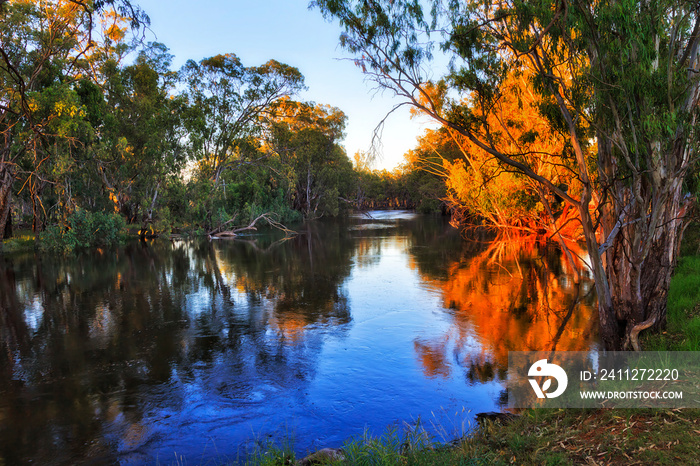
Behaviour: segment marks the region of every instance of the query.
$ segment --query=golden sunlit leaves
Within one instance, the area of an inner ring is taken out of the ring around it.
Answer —
[[[109,193],[109,198],[110,200],[113,204],[114,212],[117,213],[119,212],[119,201],[117,197],[112,190]]]
[[[440,81],[436,83],[428,81],[430,82],[423,83],[420,87],[421,92],[417,93],[417,100],[420,106],[442,113],[444,104],[447,94],[448,89],[444,81]],[[410,112],[412,116],[418,116],[423,114],[415,107],[411,107]]]
[[[115,25],[110,25],[105,32],[105,35],[110,39],[115,42],[119,42],[124,38],[125,34],[125,28],[123,29]]]
[[[115,42],[120,42],[125,37],[128,27],[127,22],[130,18],[125,18],[118,15],[113,9],[109,11],[105,12],[102,22],[102,29],[104,36]]]
[[[56,115],[60,117],[64,115],[69,116],[72,118],[76,116],[83,117],[85,116],[85,112],[83,108],[75,105],[68,104],[63,101],[59,101],[54,104],[54,111]],[[34,108],[36,111],[36,105],[34,102]],[[32,104],[30,104],[30,108],[32,108]]]
[[[433,162],[423,168],[443,177],[448,189],[447,203],[455,214],[456,223],[472,221],[476,218],[498,228],[515,229],[531,235],[562,233],[569,239],[579,239],[581,235],[579,229],[580,223],[568,215],[562,215],[565,206],[562,200],[534,180],[512,170],[465,136],[450,128],[445,127],[439,131],[428,132],[421,140],[418,152],[422,154],[436,154],[441,160],[441,164]],[[574,161],[567,154],[568,136],[552,129],[551,122],[541,114],[539,106],[541,98],[533,89],[531,73],[526,69],[518,69],[510,72],[502,84],[500,95],[480,117],[485,121],[482,129],[485,139],[500,152],[530,167],[538,175],[549,180],[572,196],[581,191],[580,184],[574,169]],[[445,100],[445,84],[429,84],[422,86],[421,105],[438,105]],[[458,147],[461,157],[445,156],[453,147]]]

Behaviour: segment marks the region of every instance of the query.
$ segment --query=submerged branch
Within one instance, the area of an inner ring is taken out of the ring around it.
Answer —
[[[290,229],[273,218],[271,213],[263,213],[250,222],[247,226],[243,226],[227,230],[223,230],[223,227],[232,223],[236,220],[237,214],[231,219],[210,232],[206,235],[211,239],[218,239],[233,238],[237,237],[240,232],[247,231],[257,231],[257,223],[264,220],[270,226],[284,232],[288,236],[292,236],[298,234],[296,231]]]

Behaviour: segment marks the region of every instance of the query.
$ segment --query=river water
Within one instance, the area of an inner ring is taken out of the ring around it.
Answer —
[[[134,242],[115,250],[100,250],[64,259],[28,254],[0,257],[0,464],[151,463],[193,464],[242,460],[258,446],[288,439],[299,455],[319,448],[341,446],[343,441],[368,431],[378,436],[390,429],[407,429],[419,423],[438,440],[447,440],[470,430],[476,412],[499,410],[506,402],[507,351],[548,349],[585,351],[596,347],[596,314],[591,282],[584,277],[576,284],[572,268],[555,247],[531,242],[495,242],[466,240],[442,218],[395,211],[358,215],[346,220],[314,222],[300,227],[298,236],[287,240],[273,233],[253,235],[234,241],[170,241]]]

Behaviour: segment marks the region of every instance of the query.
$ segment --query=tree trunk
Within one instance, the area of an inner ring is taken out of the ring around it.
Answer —
[[[309,162],[307,169],[306,192],[306,218],[310,217],[311,211],[311,186],[312,180],[311,165]]]
[[[10,207],[10,211],[8,215],[7,221],[5,226],[3,238],[6,239],[11,238],[13,235],[13,231],[12,212]]]
[[[609,269],[604,268],[604,263],[600,253],[596,236],[596,231],[591,216],[588,201],[583,200],[578,207],[587,247],[590,260],[590,264],[598,297],[600,337],[604,346],[606,349],[615,350],[620,348],[619,327],[615,314],[612,295],[609,278]]]
[[[12,190],[12,187],[14,179],[13,172],[9,165],[5,164],[0,164],[0,240],[8,238],[11,234],[11,226],[10,227],[8,236],[8,223],[11,225]]]
[[[678,257],[683,231],[684,216],[690,204],[689,198],[684,197],[682,187],[687,157],[685,148],[675,147],[675,153],[663,154],[667,165],[666,176],[655,180],[637,175],[628,184],[618,181],[611,187],[610,198],[602,207],[602,231],[605,238],[612,236],[609,247],[603,254],[603,263],[611,297],[610,307],[599,299],[599,312],[601,327],[601,334],[605,347],[609,349],[640,350],[638,338],[641,331],[651,328],[658,330],[666,326],[667,310],[666,301],[672,273]],[[611,154],[606,152],[612,145],[599,144],[599,161],[602,174],[614,172],[615,168]]]

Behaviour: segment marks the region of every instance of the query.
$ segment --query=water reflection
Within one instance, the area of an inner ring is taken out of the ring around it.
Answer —
[[[588,351],[595,343],[597,313],[592,281],[584,276],[580,281],[573,280],[576,274],[562,257],[558,248],[529,239],[519,240],[496,240],[489,242],[485,249],[465,242],[461,258],[447,260],[438,266],[439,272],[433,271],[434,261],[422,269],[422,277],[441,291],[444,306],[451,316],[452,325],[444,335],[429,341],[418,338],[415,342],[416,353],[428,377],[445,376],[450,375],[450,363],[463,370],[469,383],[490,381],[498,374],[504,379],[508,360],[508,351],[558,350],[563,351]],[[413,252],[420,258],[420,250]]]
[[[583,296],[590,285],[583,281],[578,292],[556,251],[529,244],[501,250],[501,261],[493,261],[494,250],[466,242],[442,220],[405,213],[376,213],[370,218],[309,224],[293,239],[262,235],[235,242],[143,242],[65,260],[29,255],[0,258],[0,463],[67,464],[82,461],[139,463],[172,458],[173,453],[199,461],[209,458],[235,458],[248,447],[247,439],[294,434],[298,451],[338,444],[367,426],[379,431],[391,423],[427,416],[440,405],[487,411],[498,406],[508,349],[584,349],[592,343],[594,323],[590,296],[574,307],[575,296]]]

